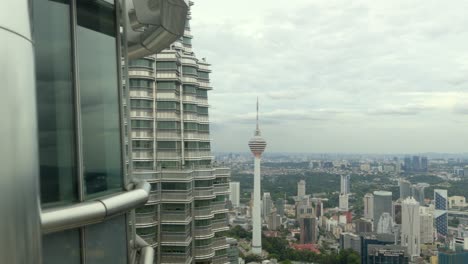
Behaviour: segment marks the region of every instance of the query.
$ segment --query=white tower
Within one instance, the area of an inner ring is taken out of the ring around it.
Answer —
[[[229,182],[230,190],[229,198],[232,203],[233,207],[239,207],[240,199],[240,183],[238,182]]]
[[[261,204],[260,197],[261,187],[260,166],[261,156],[265,149],[267,144],[265,140],[261,136],[258,119],[258,97],[257,100],[257,111],[256,128],[254,136],[249,142],[248,144],[251,151],[254,156],[254,201],[252,213],[253,217],[253,231],[252,248],[252,252],[255,254],[261,255],[262,251],[261,238]]]
[[[298,183],[298,187],[297,196],[300,198],[304,196],[305,196],[306,192],[306,182],[304,180],[300,180]]]
[[[364,196],[363,201],[364,199],[364,218],[373,220],[373,212],[374,208],[373,203],[374,199],[373,194],[369,193],[368,193]]]
[[[408,254],[411,258],[420,256],[420,216],[419,203],[412,197],[411,197],[404,200],[402,204],[402,223],[401,240],[402,246],[406,247]]]

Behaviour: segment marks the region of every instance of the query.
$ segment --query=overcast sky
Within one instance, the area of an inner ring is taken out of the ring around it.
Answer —
[[[198,57],[205,57],[212,65],[211,79],[214,90],[209,93],[213,151],[248,151],[247,142],[252,136],[255,125],[255,97],[260,97],[260,114],[262,135],[268,142],[267,152],[360,152],[373,153],[468,152],[468,15],[468,1],[357,0],[294,0],[282,1],[260,0],[197,0],[192,9],[192,27],[194,49]]]

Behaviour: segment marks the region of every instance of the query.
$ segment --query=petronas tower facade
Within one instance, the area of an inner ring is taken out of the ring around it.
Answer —
[[[127,151],[132,154],[128,164],[134,172],[134,177],[148,181],[151,185],[151,194],[146,206],[137,209],[133,220],[136,233],[155,249],[155,263],[229,263],[225,252],[228,247],[224,234],[228,230],[226,203],[230,173],[229,169],[214,166],[211,150],[208,93],[212,88],[210,84],[210,65],[203,59],[198,59],[192,50],[190,27],[189,23],[191,16],[189,11],[184,36],[161,53],[129,62],[128,84],[130,97],[129,104],[131,126]]]

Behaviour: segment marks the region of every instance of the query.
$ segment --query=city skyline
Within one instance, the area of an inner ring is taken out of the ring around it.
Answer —
[[[468,142],[459,141],[468,131],[468,127],[460,125],[468,112],[464,103],[468,98],[466,75],[468,52],[462,43],[466,43],[468,36],[464,29],[467,20],[462,11],[467,3],[448,5],[435,2],[421,6],[415,2],[394,1],[387,3],[375,3],[370,1],[348,2],[326,1],[311,3],[307,1],[295,1],[294,5],[280,3],[273,6],[261,1],[253,3],[242,1],[224,3],[208,0],[199,3],[192,11],[199,17],[192,26],[198,37],[199,53],[209,58],[218,74],[212,78],[217,90],[213,92],[213,151],[248,151],[243,144],[250,136],[250,125],[254,123],[253,101],[247,99],[258,95],[262,101],[263,135],[270,143],[268,152],[286,151],[291,152],[350,152],[379,153],[462,152],[468,148]],[[288,134],[288,140],[280,140],[284,134]],[[278,76],[294,76],[294,78],[278,78]],[[226,15],[222,10],[232,10]],[[221,140],[228,137],[232,140]]]

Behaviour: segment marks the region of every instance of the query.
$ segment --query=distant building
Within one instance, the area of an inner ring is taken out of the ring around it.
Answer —
[[[229,184],[230,190],[229,199],[231,202],[233,207],[239,207],[240,199],[240,183],[238,182],[230,182]]]
[[[371,220],[369,219],[359,219],[354,221],[355,227],[355,231],[357,234],[364,233],[369,233],[373,231],[373,224]]]
[[[281,224],[281,218],[279,214],[278,215],[276,210],[273,210],[270,214],[268,218],[267,225],[269,230],[277,230]]]
[[[306,182],[304,180],[300,180],[297,185],[297,195],[298,197],[302,197],[306,195]]]
[[[448,205],[450,209],[455,208],[465,207],[466,205],[466,198],[463,196],[450,196],[452,197],[448,197]]]
[[[406,199],[402,203],[402,213],[401,236],[401,245],[407,249],[407,252],[411,259],[420,256],[420,242],[421,244],[420,235],[420,216],[419,203],[413,198],[411,197]]]
[[[453,174],[460,177],[464,177],[465,176],[465,172],[463,168],[455,167],[453,171]]]
[[[301,232],[300,235],[300,242],[301,244],[305,244],[316,243],[316,242],[318,235],[318,221],[313,212],[313,207],[311,206],[307,206],[303,205],[299,211],[298,219],[300,227]]]
[[[406,180],[400,179],[399,181],[400,199],[404,200],[405,199],[412,195],[411,190],[411,184],[410,182]]]
[[[361,237],[361,263],[364,264],[369,264],[368,260],[369,256],[368,251],[370,246],[373,245],[392,245],[395,243],[395,239],[394,235],[388,234],[365,233],[364,233],[360,235]]]
[[[339,210],[342,211],[349,211],[349,205],[348,203],[349,199],[348,194],[340,194],[339,197]]]
[[[323,204],[321,200],[319,199],[316,203],[316,209],[315,211],[316,217],[320,219],[321,215],[322,217],[323,211]]]
[[[379,226],[379,222],[383,213],[388,213],[390,216],[392,213],[392,193],[387,191],[375,191],[373,194],[373,213],[374,227],[374,231],[377,231],[377,227]]]
[[[420,207],[420,234],[421,244],[432,244],[434,241],[434,226],[433,228],[434,219],[433,215],[428,209],[427,211],[425,207]]]
[[[405,251],[405,247],[398,246],[394,245],[369,245],[368,249],[367,264],[409,264],[409,259]]]
[[[236,239],[227,237],[229,238],[226,238],[227,245],[228,243],[227,254],[228,260],[230,264],[239,264],[239,255],[238,242]]]
[[[434,189],[434,198],[435,210],[434,215],[435,225],[438,236],[446,237],[448,234],[448,199],[447,190],[438,189]]]
[[[373,206],[374,202],[374,198],[372,194],[371,193],[367,193],[364,197],[363,199],[364,205],[364,218],[369,219],[373,219],[373,213],[374,209]]]
[[[418,183],[414,185],[413,185],[411,189],[413,198],[421,204],[419,205],[424,205],[425,203],[425,188],[430,186],[426,183]]]
[[[441,264],[449,264],[468,263],[468,251],[453,252],[447,251],[448,252],[439,251],[438,256],[438,263]]]
[[[394,225],[393,219],[390,213],[384,212],[381,216],[377,223],[377,225],[376,232],[379,234],[392,234]]]
[[[411,158],[409,157],[405,157],[404,160],[404,169],[406,173],[411,172],[412,170],[412,165]]]
[[[351,175],[341,175],[340,188],[340,194],[349,194],[350,192],[350,179]]]
[[[276,211],[277,209],[277,214],[281,215],[280,216],[280,217],[284,217],[284,210],[285,200],[281,198],[278,198],[275,203]]]
[[[263,195],[262,204],[263,207],[261,208],[263,209],[262,214],[266,221],[271,212],[273,207],[273,204],[270,193],[269,192],[265,192]]]
[[[401,199],[394,202],[393,203],[393,215],[394,223],[397,224],[401,224],[402,220],[401,209],[402,211],[402,206],[401,201],[402,201]]]
[[[428,158],[426,157],[421,157],[421,172],[428,172]]]
[[[352,233],[345,232],[340,234],[340,249],[342,250],[351,249],[356,252],[360,254],[361,254],[361,240],[360,236]]]
[[[419,172],[421,169],[420,157],[418,156],[413,156],[412,159],[412,171],[417,172]]]

